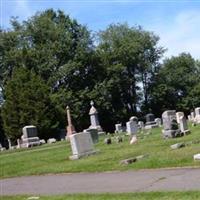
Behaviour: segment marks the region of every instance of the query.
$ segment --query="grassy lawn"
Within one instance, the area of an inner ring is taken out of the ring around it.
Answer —
[[[41,200],[189,200],[200,199],[200,192],[146,192],[142,193],[137,193],[117,194],[90,194],[72,195],[52,196],[43,196],[38,199]],[[7,200],[27,200],[29,199],[27,198],[31,196],[12,196],[6,197],[2,197],[2,199]]]
[[[193,161],[193,155],[200,152],[200,143],[196,144],[192,144],[183,148],[175,150],[170,150],[170,145],[179,142],[193,141],[200,140],[200,126],[190,127],[191,134],[184,137],[164,140],[161,135],[161,128],[153,129],[150,135],[139,133],[138,136],[138,143],[133,145],[129,145],[129,137],[124,135],[124,142],[119,144],[114,142],[110,145],[105,145],[103,142],[104,138],[103,135],[100,141],[95,147],[101,151],[98,154],[78,160],[72,161],[68,158],[71,154],[71,150],[69,142],[58,142],[54,144],[41,146],[28,149],[23,149],[0,152],[0,178],[28,175],[31,175],[52,173],[85,172],[95,172],[117,170],[145,169],[150,168],[180,167],[187,166],[196,166],[200,167],[200,162]],[[136,156],[148,153],[148,157],[127,166],[118,164],[121,160]]]

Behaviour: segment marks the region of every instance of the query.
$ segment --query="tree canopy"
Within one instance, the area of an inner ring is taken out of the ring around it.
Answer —
[[[0,84],[1,92],[2,112],[2,130],[14,143],[21,134],[21,130],[24,125],[34,124],[38,127],[41,138],[47,139],[66,126],[65,111],[66,104],[70,106],[73,120],[76,130],[81,131],[89,126],[89,118],[90,100],[94,100],[96,106],[98,110],[101,124],[106,131],[112,131],[116,122],[125,122],[130,116],[135,115],[141,116],[150,111],[159,117],[165,109],[175,109],[187,112],[200,104],[200,87],[199,80],[200,64],[188,52],[161,61],[165,49],[158,45],[159,37],[154,33],[145,30],[139,26],[130,27],[126,24],[111,24],[104,30],[100,31],[96,34],[92,34],[86,26],[82,25],[61,11],[55,11],[50,9],[43,12],[38,12],[26,21],[20,22],[15,18],[11,18],[11,28],[7,30],[0,29]]]

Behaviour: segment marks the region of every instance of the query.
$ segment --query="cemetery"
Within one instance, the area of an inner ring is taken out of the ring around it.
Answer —
[[[183,2],[171,1],[146,1],[137,2],[133,0],[124,2],[112,0],[104,1],[45,1],[13,0],[9,2],[2,0],[0,5],[1,9],[0,42],[0,199],[11,200],[34,200],[38,199],[61,200],[67,199],[94,200],[129,200],[154,200],[187,200],[200,199],[200,57],[199,34],[200,20],[198,1],[187,1]]]

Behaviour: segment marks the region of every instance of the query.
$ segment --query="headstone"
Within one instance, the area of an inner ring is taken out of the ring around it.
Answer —
[[[122,133],[123,131],[122,124],[115,124],[115,133]]]
[[[164,138],[173,138],[181,135],[181,133],[178,127],[178,125],[176,119],[176,111],[174,110],[168,110],[164,112],[163,112],[162,116],[163,126],[163,132],[162,130]]]
[[[68,124],[66,130],[67,128],[67,136],[69,136],[75,133],[76,133],[75,129],[72,123],[71,117],[70,110],[69,106],[66,107],[67,118],[67,122]]]
[[[190,130],[189,132],[187,122],[185,116],[181,116],[179,119],[180,128],[181,132],[185,135],[190,133]]]
[[[193,156],[194,160],[199,160],[200,162],[200,153],[198,154],[196,154]]]
[[[195,113],[193,112],[191,112],[191,119],[194,123],[195,121]]]
[[[162,122],[160,118],[156,118],[155,121],[158,127],[161,127],[162,123]]]
[[[130,117],[129,121],[135,121],[137,123],[138,122],[138,118],[135,116],[131,116],[133,117]]]
[[[130,141],[130,144],[133,144],[137,142],[137,136],[135,135],[133,136],[132,137]]]
[[[105,138],[104,141],[105,144],[111,144],[112,142],[111,138]]]
[[[156,124],[154,114],[150,113],[146,115],[145,118],[146,118],[145,129],[149,129],[153,128],[158,127],[157,122]]]
[[[143,129],[144,127],[144,122],[142,121],[138,121],[138,125],[140,129]]]
[[[138,126],[136,122],[137,121],[128,121],[126,124],[126,130],[128,135],[132,135],[136,134],[138,130]]]
[[[70,156],[70,159],[74,160],[77,159],[82,158],[80,157],[88,156],[92,154],[96,153],[96,152],[93,145],[92,139],[90,134],[82,133],[76,133],[69,136],[70,140],[71,147],[72,151],[72,156]]]
[[[200,124],[200,107],[196,107],[198,108],[195,108],[195,122],[198,124]]]
[[[21,137],[21,142],[20,140],[21,147],[29,147],[36,146],[40,145],[40,141],[38,135],[37,137],[38,132],[37,134],[37,130],[36,126],[30,125],[28,126],[23,127],[22,131],[23,133],[23,135]]]
[[[10,150],[12,146],[11,141],[12,140],[8,139],[9,148]]]
[[[49,138],[47,141],[48,144],[56,143],[56,139],[54,138]]]
[[[178,125],[180,123],[179,119],[181,119],[179,118],[184,116],[184,113],[182,112],[176,112],[176,118]]]
[[[187,115],[188,121],[192,121],[191,116],[192,115],[188,115],[188,117]]]
[[[17,149],[21,148],[21,140],[19,139],[17,139]]]
[[[84,133],[92,135],[91,136],[92,140],[94,144],[99,142],[99,137],[98,130],[97,129],[93,129],[89,128],[89,129],[84,130]]]
[[[46,142],[43,138],[41,141],[40,139],[40,144],[46,144]]]
[[[178,149],[186,146],[185,145],[184,143],[177,143],[175,144],[174,144],[170,146],[172,150],[173,148],[173,150]]]

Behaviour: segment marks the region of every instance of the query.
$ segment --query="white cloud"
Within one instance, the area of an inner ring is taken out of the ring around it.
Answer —
[[[165,55],[165,56],[170,57],[168,56],[176,55],[175,56],[182,52],[189,52],[194,58],[199,59],[200,59],[200,39],[199,35],[200,31],[200,12],[194,11],[195,10],[191,11],[185,11],[180,13],[176,15],[173,22],[164,24],[159,26],[159,28],[155,27],[154,31],[160,36],[160,43],[161,45],[166,47],[168,50]]]

